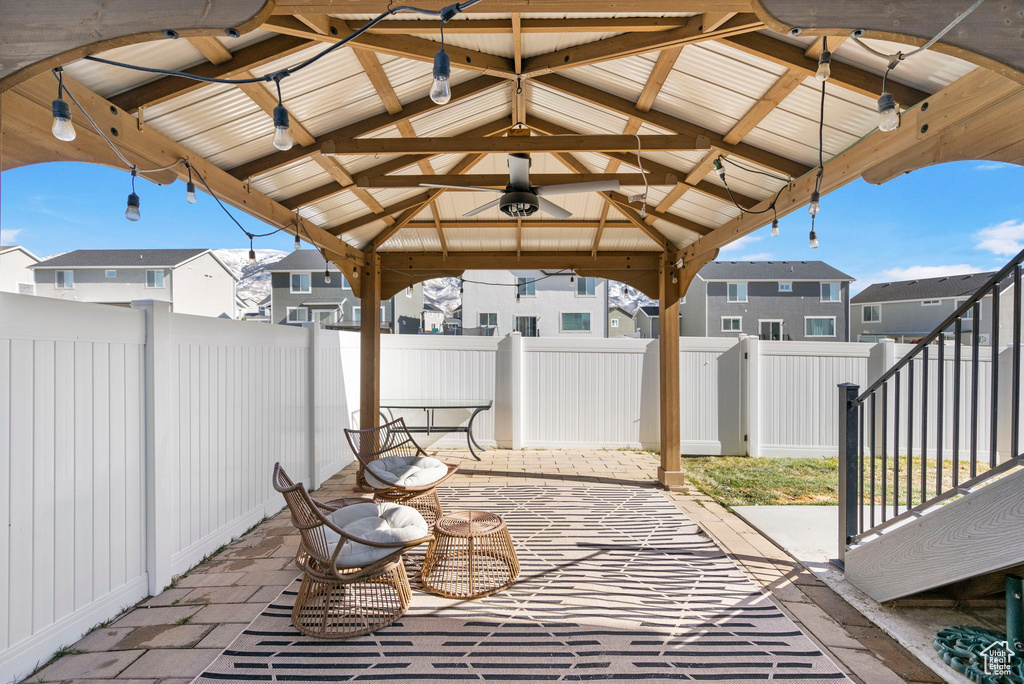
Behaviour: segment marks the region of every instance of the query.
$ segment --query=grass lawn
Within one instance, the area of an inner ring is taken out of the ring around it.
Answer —
[[[683,469],[689,482],[724,506],[755,505],[838,505],[838,458],[758,458],[736,457],[696,457],[683,459]],[[912,504],[921,503],[920,482],[921,460],[914,457],[912,465]],[[895,469],[890,458],[886,470],[886,503],[892,506]],[[907,458],[901,457],[899,465],[900,502],[905,504],[907,493],[906,470]],[[881,481],[882,475],[880,460],[876,460],[875,503],[882,503]],[[928,461],[928,497],[935,495],[935,462]],[[943,490],[952,486],[952,465],[947,460],[943,465]],[[960,483],[970,478],[969,463],[960,463]],[[865,475],[865,489],[870,490],[869,476]],[[979,473],[988,469],[987,464],[979,464]]]

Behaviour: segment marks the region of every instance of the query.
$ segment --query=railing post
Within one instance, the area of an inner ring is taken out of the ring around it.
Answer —
[[[322,438],[319,418],[321,390],[320,383],[321,367],[320,348],[320,325],[314,321],[302,323],[309,331],[307,413],[308,429],[307,453],[309,476],[307,487],[309,491],[318,489],[321,483],[319,479],[322,460]]]
[[[145,456],[145,489],[146,564],[149,595],[158,595],[171,581],[171,537],[175,514],[171,489],[172,457],[171,449],[172,409],[169,392],[171,351],[170,344],[170,302],[147,300],[131,302],[132,308],[144,311],[146,316],[146,330],[144,376]]]
[[[859,391],[859,386],[849,383],[838,384],[839,418],[838,450],[839,456],[839,505],[838,564],[842,567],[845,563],[845,552],[849,539],[857,534],[858,506],[862,504],[858,499],[858,464],[860,453],[858,422],[858,406],[856,402]]]

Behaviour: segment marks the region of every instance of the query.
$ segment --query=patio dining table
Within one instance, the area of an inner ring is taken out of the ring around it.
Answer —
[[[491,408],[493,404],[492,400],[429,399],[399,400],[381,401],[380,410],[387,421],[394,420],[394,411],[413,410],[424,410],[426,417],[426,425],[407,426],[408,432],[422,434],[460,432],[466,433],[468,447],[475,460],[481,460],[475,450],[486,451],[475,439],[472,431],[474,422],[478,414]],[[467,410],[472,411],[466,425],[437,425],[435,415],[437,410]]]

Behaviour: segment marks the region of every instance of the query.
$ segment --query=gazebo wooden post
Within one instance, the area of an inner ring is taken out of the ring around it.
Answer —
[[[372,251],[360,271],[361,283],[360,301],[361,306],[360,344],[360,429],[369,429],[379,426],[380,412],[380,333],[381,277],[380,257]]]
[[[679,339],[679,314],[680,282],[672,254],[664,253],[661,258],[659,273],[659,330],[660,448],[661,462],[658,472],[659,483],[666,489],[680,489],[684,481],[681,469],[680,394]]]

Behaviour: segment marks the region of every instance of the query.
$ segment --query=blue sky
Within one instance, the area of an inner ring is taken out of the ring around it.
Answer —
[[[809,215],[802,209],[781,219],[781,236],[771,239],[766,227],[723,250],[720,259],[823,260],[857,278],[856,291],[873,282],[996,269],[1024,247],[1024,168],[985,162],[960,162],[915,171],[877,187],[859,180],[823,198],[818,224],[819,250],[808,249]],[[139,180],[142,220],[133,224],[122,216],[131,180],[126,172],[100,166],[57,163],[4,171],[0,184],[0,241],[21,244],[40,257],[79,248],[178,247],[247,248],[248,240],[208,196],[200,192],[197,205],[186,204],[182,182],[163,187]],[[257,240],[257,248],[291,250],[293,238],[284,233]],[[251,232],[267,232],[267,226],[239,211],[233,212]]]

